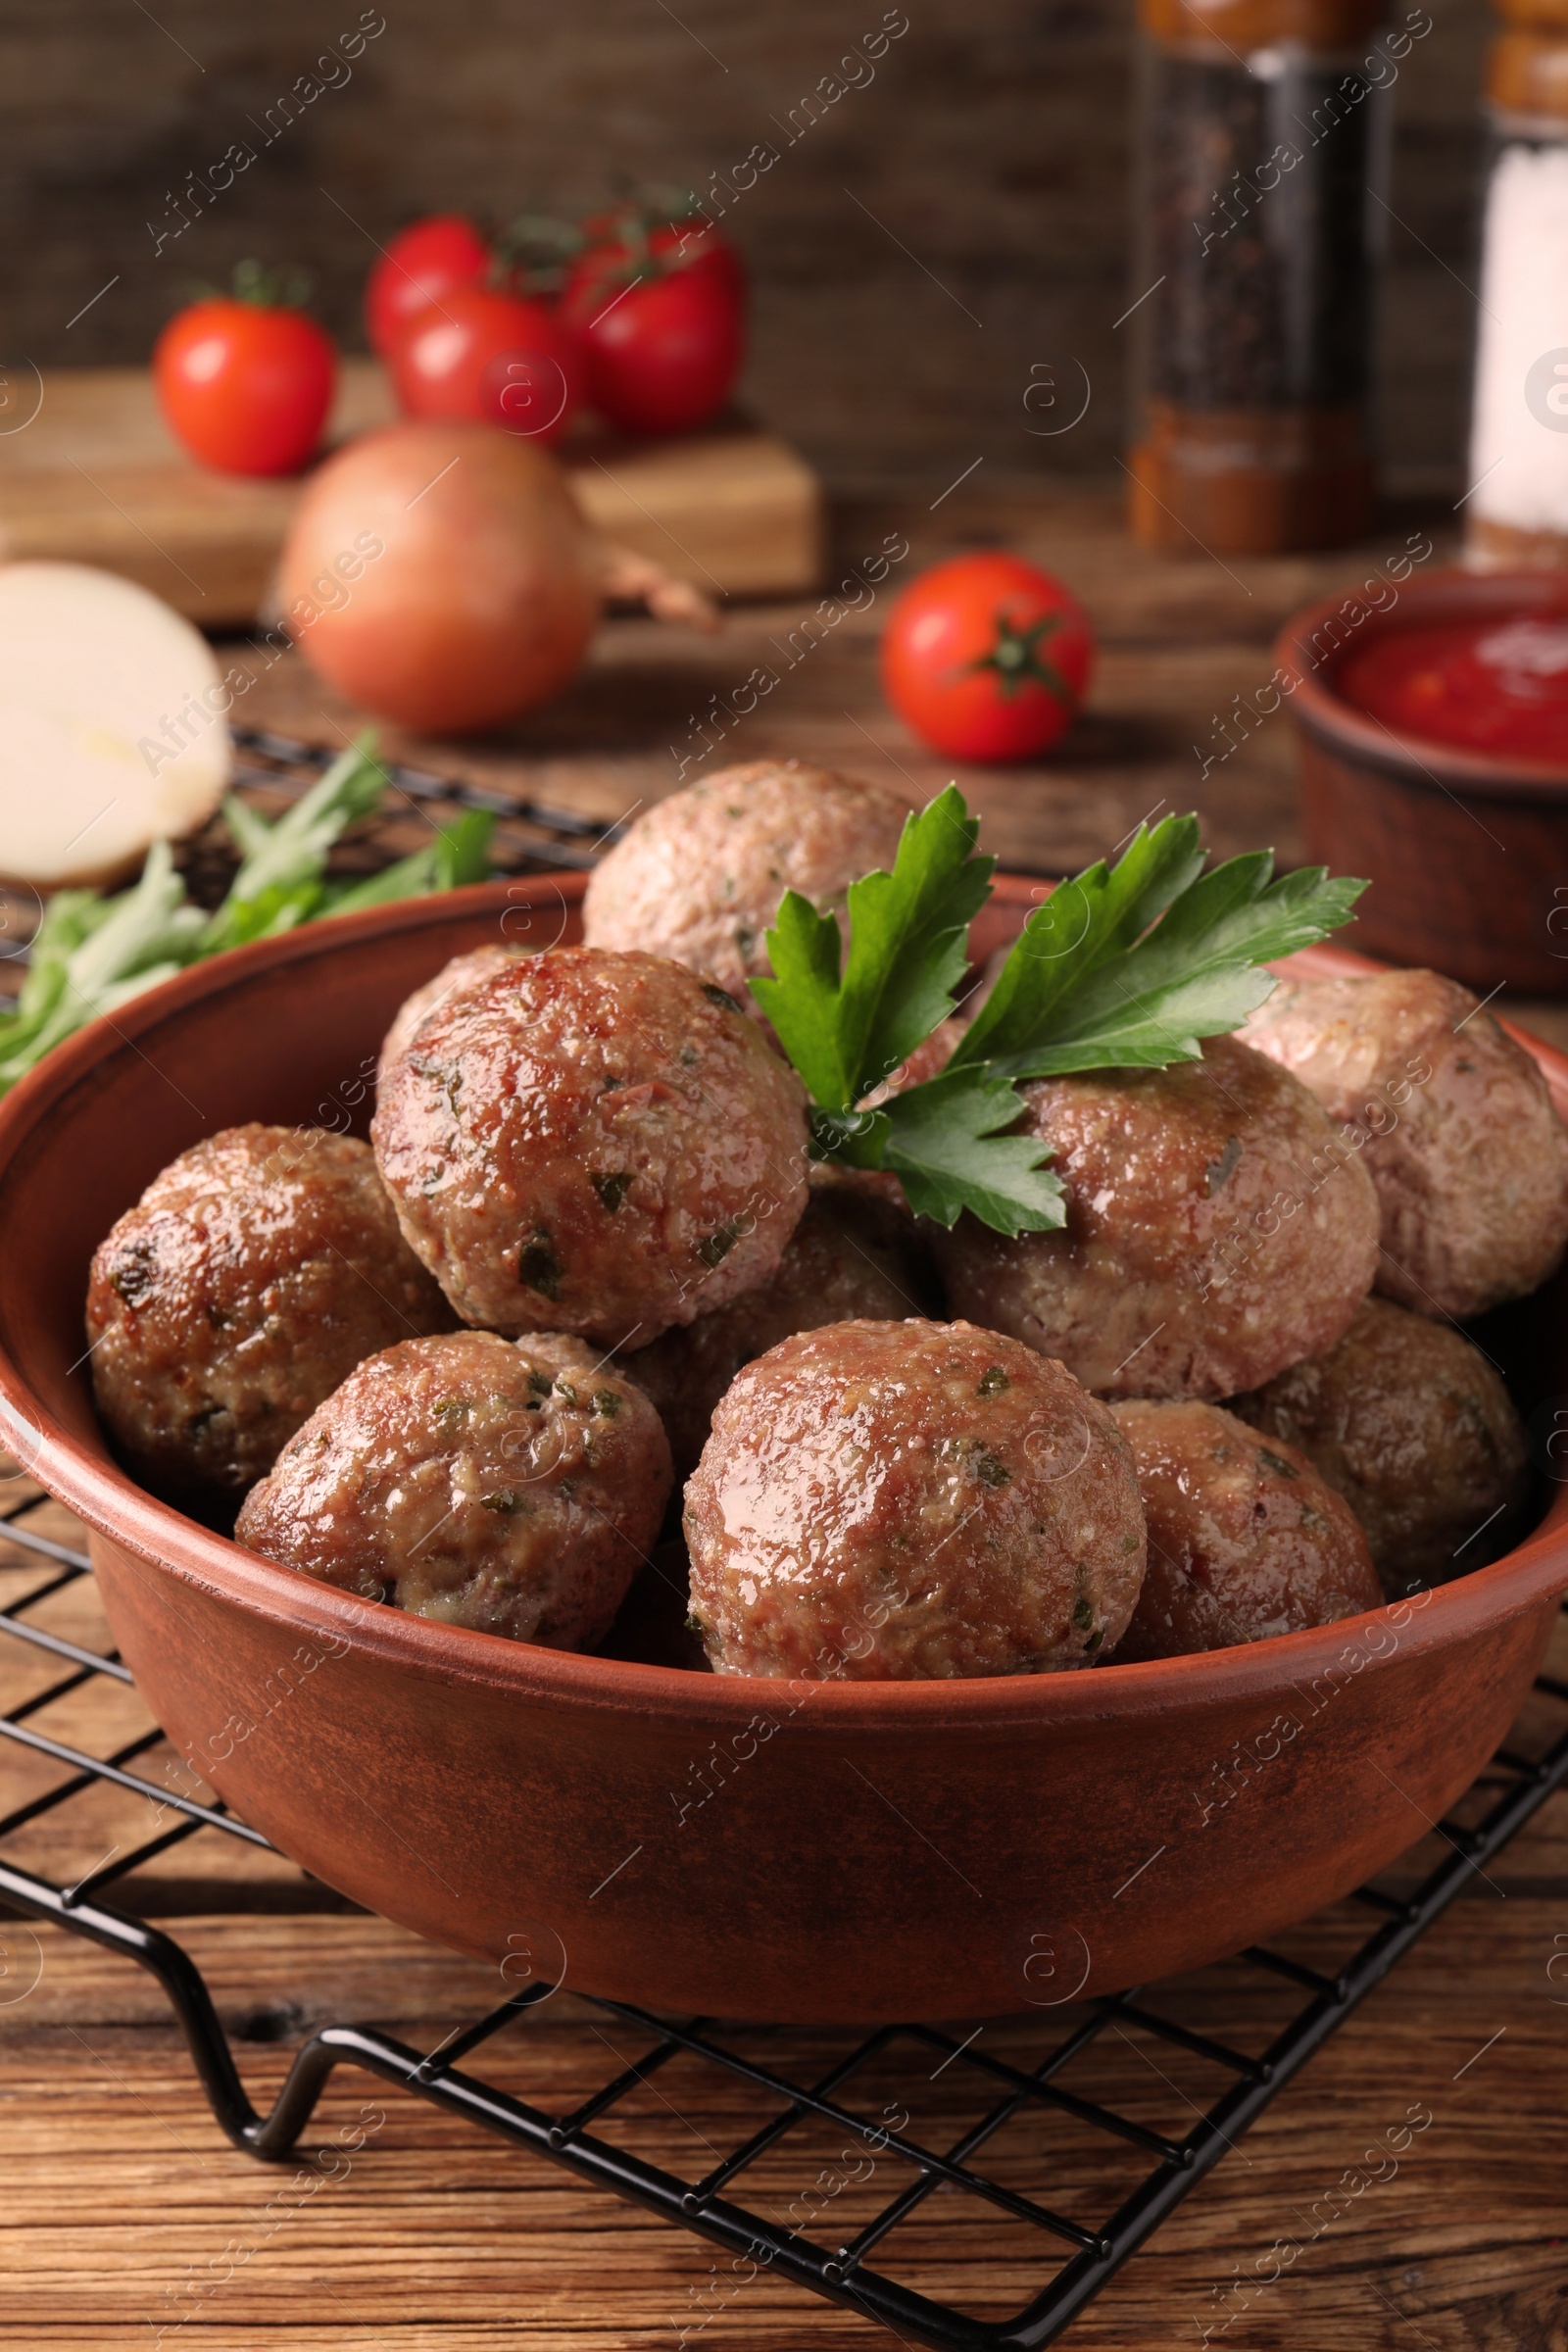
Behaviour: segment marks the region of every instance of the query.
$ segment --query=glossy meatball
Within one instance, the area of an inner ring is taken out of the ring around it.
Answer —
[[[1381,1604],[1384,1596],[1361,1530],[1348,1504],[1329,1488],[1305,1456],[1285,1442],[1266,1440],[1227,1411],[1193,1400],[1166,1402],[1136,1400],[1117,1405],[1115,1416],[1133,1446],[1148,1528],[1148,1570],[1133,1617],[1116,1652],[1117,1663],[1169,1657],[1259,1641],[1353,1615]]]
[[[529,951],[491,944],[466,952],[450,959],[445,966],[405,1000],[386,1034],[380,1051],[379,1067],[383,1073],[406,1050],[427,1014],[484,977]]]
[[[434,1620],[560,1648],[589,1648],[603,1639],[659,1531],[672,1480],[667,1442],[649,1401],[574,1337],[537,1333],[516,1344],[490,1333],[463,1332],[400,1344],[365,1361],[308,1421],[241,1509],[236,1539],[254,1551],[338,1587]]]
[[[1374,976],[1282,984],[1246,1029],[1247,1040],[1300,1078],[1358,1145],[1377,1190],[1382,1214],[1378,1290],[1420,1314],[1465,1318],[1537,1289],[1559,1264],[1568,1231],[1568,1140],[1539,1067],[1466,989],[1430,971],[1395,971]]]
[[[583,903],[585,939],[593,946],[655,952],[710,973],[753,1009],[746,976],[768,970],[764,940],[785,891],[793,890],[843,918],[848,885],[872,869],[892,869],[908,803],[876,786],[799,761],[760,761],[724,770],[659,803],[640,817],[591,873]]]
[[[1376,1259],[1377,1208],[1369,1178],[1303,1085],[1233,1038],[1207,1040],[1201,1061],[1038,1081],[1024,1087],[1028,1131],[1046,1143],[1066,1192],[1065,1229],[1005,1239],[968,1216],[932,1239],[953,1312],[1013,1334],[1062,1363],[1087,1387],[1102,1394],[1218,1398],[1259,1384],[1290,1362],[1334,1344],[1370,1287]]]
[[[908,1217],[882,1200],[845,1186],[813,1181],[810,1199],[772,1280],[621,1360],[617,1368],[649,1396],[663,1419],[679,1477],[693,1470],[709,1435],[713,1411],[741,1367],[790,1335],[856,1318],[886,1319],[930,1315],[938,1309],[939,1294],[928,1252]]]
[[[1482,1351],[1453,1330],[1373,1298],[1365,1303],[1341,1341],[1327,1352],[1288,1368],[1258,1392],[1232,1400],[1231,1409],[1257,1429],[1298,1448],[1349,1505],[1367,1536],[1374,1562],[1391,1598],[1462,1574],[1502,1554],[1514,1538],[1529,1487],[1524,1431],[1502,1381]]]
[[[721,989],[664,957],[558,947],[481,971],[425,1014],[410,1044],[384,1068],[372,1131],[378,1161],[406,1236],[466,1321],[502,1331],[569,1329],[609,1347],[647,1343],[773,1275],[807,1195],[805,1096],[800,1081]]]
[[[715,1671],[762,1676],[871,1681],[1030,1673],[1088,1665],[1122,1635],[1144,1571],[1144,1526],[1130,1451],[1109,1414],[1061,1369],[1016,1342],[965,1323],[852,1321],[789,1338],[740,1372],[718,1408],[701,1462],[685,1491],[694,1616]]]
[[[86,1316],[95,1399],[121,1451],[147,1487],[206,1509],[235,1498],[267,1470],[301,1424],[362,1359],[403,1338],[450,1329],[454,1320],[439,1290],[403,1240],[368,1145],[327,1131],[253,1124],[221,1132],[185,1152],[160,1174],[100,1246],[92,1262]]]

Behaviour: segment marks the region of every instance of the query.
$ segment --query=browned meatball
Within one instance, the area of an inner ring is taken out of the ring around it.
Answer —
[[[1370,1286],[1376,1258],[1377,1210],[1370,1181],[1304,1086],[1233,1038],[1207,1040],[1201,1060],[1159,1070],[1103,1071],[1026,1085],[1027,1131],[1047,1144],[1066,1193],[1066,1228],[1006,1239],[967,1216],[932,1240],[954,1311],[1024,1339],[1099,1394],[1220,1397],[1259,1384],[1285,1365],[1334,1343]]]
[[[1529,1489],[1524,1431],[1502,1381],[1480,1350],[1456,1331],[1376,1298],[1367,1300],[1341,1341],[1327,1352],[1288,1368],[1258,1392],[1232,1399],[1230,1409],[1255,1427],[1296,1446],[1350,1506],[1366,1534],[1374,1562],[1391,1598],[1484,1565],[1510,1546]]]
[[[1568,1233],[1568,1140],[1539,1067],[1468,990],[1432,972],[1415,970],[1335,980],[1283,982],[1244,1032],[1249,1042],[1299,1076],[1360,1151],[1377,1190],[1382,1219],[1377,1289],[1419,1314],[1464,1318],[1536,1290],[1559,1264]]]
[[[589,1648],[603,1639],[657,1535],[672,1482],[667,1443],[652,1405],[574,1337],[537,1333],[516,1344],[485,1332],[405,1342],[365,1361],[312,1416],[240,1510],[236,1538],[250,1549],[338,1587],[434,1620],[560,1648]]]
[[[773,1279],[682,1329],[670,1331],[649,1348],[627,1355],[616,1367],[651,1397],[665,1424],[678,1477],[693,1470],[709,1435],[713,1411],[741,1367],[792,1334],[857,1318],[883,1319],[930,1315],[938,1308],[938,1289],[927,1251],[910,1219],[884,1201],[841,1185],[813,1183],[810,1198]]]
[[[379,1060],[382,1073],[403,1054],[428,1013],[498,967],[509,963],[529,950],[491,944],[458,955],[404,1002],[383,1040]]]
[[[771,1277],[806,1203],[806,1099],[800,1081],[722,989],[664,957],[558,947],[481,971],[426,1013],[411,1043],[384,1068],[371,1135],[404,1233],[466,1321],[510,1333],[547,1327],[575,1331],[611,1347],[644,1343]]]
[[[223,1131],[193,1148],[162,1171],[95,1251],[85,1314],[96,1403],[122,1452],[147,1486],[205,1507],[238,1495],[267,1470],[303,1421],[361,1359],[402,1338],[448,1329],[454,1320],[439,1292],[405,1243],[367,1144],[328,1131],[254,1125]]]
[[[1144,1568],[1144,1529],[1130,1450],[1109,1414],[1061,1369],[1016,1342],[964,1324],[854,1321],[792,1337],[741,1371],[719,1406],[699,1467],[685,1489],[694,1615],[716,1672],[761,1676],[872,1681],[1029,1673],[1087,1665],[1116,1642],[1134,1606]]]
[[[1148,1528],[1148,1569],[1136,1608],[1115,1655],[1117,1663],[1169,1657],[1254,1642],[1331,1622],[1380,1605],[1384,1596],[1361,1530],[1348,1504],[1328,1487],[1307,1459],[1288,1443],[1266,1441],[1233,1415],[1203,1402],[1136,1400],[1116,1405],[1115,1416],[1133,1445]]]
[[[757,762],[724,770],[657,804],[638,819],[591,874],[583,902],[585,939],[594,946],[658,953],[711,974],[755,1012],[746,976],[768,970],[764,940],[785,892],[792,889],[843,918],[848,886],[869,870],[892,868],[908,803],[879,787],[796,760]]]

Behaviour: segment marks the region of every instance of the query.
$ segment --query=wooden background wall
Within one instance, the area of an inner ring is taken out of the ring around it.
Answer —
[[[364,22],[386,26],[350,62],[341,45],[361,23],[360,0],[22,0],[0,14],[0,359],[50,364],[138,360],[191,279],[222,280],[241,256],[303,260],[317,272],[321,313],[347,341],[358,342],[358,288],[374,240],[421,208],[511,208],[602,197],[629,179],[707,185],[768,139],[783,152],[730,216],[759,283],[747,398],[840,481],[945,485],[977,456],[1004,472],[1110,470],[1121,433],[1127,279],[1130,40],[1126,0],[902,0],[909,28],[808,132],[783,145],[791,112],[884,17],[883,0],[380,0]],[[1457,474],[1469,362],[1478,70],[1487,27],[1482,0],[1431,0],[1435,25],[1401,70],[1389,235],[1385,451],[1398,480],[1430,487]],[[1076,383],[1076,359],[1093,384],[1089,414],[1070,433],[1042,438],[1023,399],[1035,367]],[[268,138],[281,97],[310,74],[335,81]],[[198,188],[237,140],[257,159],[210,200]]]

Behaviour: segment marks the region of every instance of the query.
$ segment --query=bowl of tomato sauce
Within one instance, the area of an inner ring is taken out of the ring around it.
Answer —
[[[1397,961],[1445,969],[1484,994],[1504,984],[1539,995],[1568,995],[1568,579],[1549,574],[1473,574],[1453,569],[1402,584],[1381,608],[1354,594],[1323,600],[1294,614],[1278,640],[1275,682],[1289,701],[1298,735],[1304,835],[1311,858],[1370,878],[1356,925],[1356,946]]]

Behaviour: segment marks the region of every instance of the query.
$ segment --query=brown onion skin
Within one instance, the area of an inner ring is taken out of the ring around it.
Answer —
[[[601,610],[595,544],[554,461],[524,440],[478,423],[410,421],[366,435],[329,459],[306,487],[279,561],[279,594],[285,622],[306,660],[323,680],[372,712],[419,732],[458,734],[477,731],[536,708],[558,695],[578,671]]]

